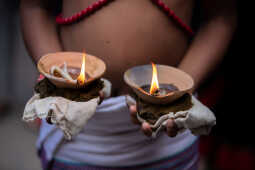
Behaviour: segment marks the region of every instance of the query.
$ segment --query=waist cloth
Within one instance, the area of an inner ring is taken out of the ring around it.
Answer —
[[[140,126],[132,123],[128,107],[126,103],[125,96],[119,96],[106,99],[97,107],[95,114],[87,123],[81,133],[70,141],[64,140],[63,132],[54,125],[49,125],[43,119],[40,132],[36,145],[39,151],[41,151],[42,163],[49,162],[52,160],[61,167],[65,165],[67,166],[90,167],[96,167],[95,169],[101,169],[97,167],[111,168],[124,168],[141,167],[138,169],[143,169],[144,166],[150,168],[154,166],[168,168],[175,167],[179,163],[182,168],[180,169],[189,169],[194,166],[198,159],[197,141],[198,137],[194,136],[187,130],[173,138],[168,137],[165,133],[161,133],[156,139],[146,137],[140,130]]]

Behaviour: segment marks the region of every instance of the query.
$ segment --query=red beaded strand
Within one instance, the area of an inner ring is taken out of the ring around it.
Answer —
[[[89,6],[85,9],[75,14],[70,17],[63,17],[62,14],[56,17],[56,20],[57,24],[62,25],[66,25],[74,23],[85,17],[89,15],[111,2],[115,0],[100,0],[96,2]],[[190,36],[192,37],[194,34],[194,33],[191,28],[182,21],[162,0],[150,0],[155,4],[169,16],[180,28]]]
[[[56,17],[56,23],[60,25],[66,25],[74,23],[87,16],[91,14],[97,10],[104,6],[110,2],[114,0],[100,0],[96,2],[91,5],[90,5],[85,9],[75,14],[70,17],[66,17],[64,18],[61,14]]]
[[[192,37],[194,34],[193,30],[180,19],[174,12],[175,11],[173,11],[161,0],[152,0],[152,2],[153,2],[162,10],[172,19],[175,23],[176,24],[185,31],[188,35]]]

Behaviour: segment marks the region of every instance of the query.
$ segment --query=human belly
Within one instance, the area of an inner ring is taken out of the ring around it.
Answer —
[[[61,27],[61,38],[63,45],[65,51],[85,51],[88,53],[99,57],[105,61],[107,66],[107,70],[105,77],[111,81],[113,85],[113,89],[116,90],[118,95],[124,92],[123,73],[129,68],[137,65],[148,64],[152,61],[156,63],[176,66],[185,54],[188,44],[188,37],[163,13],[155,6],[147,0],[136,1],[132,0],[123,0],[119,1],[115,1],[101,9],[97,12],[75,24]],[[64,2],[64,8],[63,13],[68,16],[70,12],[67,9]],[[86,8],[87,3],[82,5]]]

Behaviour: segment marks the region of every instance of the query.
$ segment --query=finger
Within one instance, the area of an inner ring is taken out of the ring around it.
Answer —
[[[152,133],[152,130],[150,126],[147,122],[144,122],[142,125],[142,130],[145,135],[149,137],[151,137]]]
[[[37,83],[38,82],[44,79],[45,78],[41,73],[37,79]]]
[[[167,122],[166,126],[167,134],[169,137],[175,137],[178,133],[178,127],[174,121],[173,119],[169,119]]]
[[[130,107],[129,106],[130,112],[132,115],[136,115],[137,111],[136,105],[132,105]]]
[[[128,106],[135,105],[136,103],[135,99],[128,95],[125,96],[126,102]]]
[[[136,105],[131,105],[129,108],[132,122],[136,124],[142,124],[140,122],[137,118],[137,112]]]

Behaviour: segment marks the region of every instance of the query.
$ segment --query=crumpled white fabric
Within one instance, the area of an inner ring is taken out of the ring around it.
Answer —
[[[192,99],[193,107],[192,108],[186,111],[177,112],[176,114],[170,113],[169,113],[168,117],[170,118],[174,118],[175,122],[179,128],[181,128],[190,129],[193,134],[196,135],[205,135],[209,134],[212,128],[212,127],[216,125],[216,118],[212,111],[207,107],[201,103],[198,99],[193,96],[192,95]]]
[[[23,116],[23,120],[28,122],[34,120],[38,118],[42,119],[47,117],[51,111],[51,119],[52,123],[57,125],[63,132],[66,139],[70,140],[74,136],[78,134],[84,127],[87,122],[94,114],[101,98],[97,97],[86,102],[78,102],[72,101],[62,97],[48,97],[41,99],[40,98],[39,94],[35,94],[27,103],[24,110]],[[102,79],[104,82],[104,87],[102,90],[105,97],[110,96],[111,90],[111,84],[107,79]]]
[[[166,126],[166,123],[168,119],[174,119],[175,122],[180,130],[179,133],[183,132],[185,129],[189,129],[194,135],[207,135],[210,133],[211,129],[215,124],[216,126],[216,118],[211,110],[200,102],[196,97],[192,96],[192,100],[193,106],[189,110],[177,112],[177,113],[170,112],[169,114],[164,115],[158,119],[158,121],[153,125],[151,125],[152,128],[156,128],[157,130],[152,133],[152,137],[156,137],[159,131]],[[127,97],[128,106],[129,105],[133,103],[134,105],[134,100],[130,98],[132,97]],[[145,120],[140,117],[137,113],[137,117],[140,122],[144,122]]]

